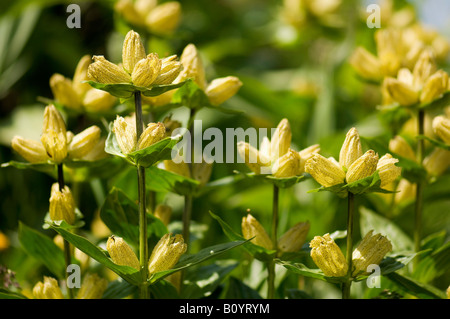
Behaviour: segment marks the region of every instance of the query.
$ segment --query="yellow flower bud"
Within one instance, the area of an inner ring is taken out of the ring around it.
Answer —
[[[368,265],[378,265],[382,261],[384,257],[388,252],[392,250],[392,245],[390,241],[386,237],[379,234],[373,235],[373,230],[370,230],[364,237],[356,249],[352,252],[352,264],[353,268],[352,275],[355,276],[362,274],[368,274],[371,273],[367,271]]]
[[[209,180],[212,172],[213,163],[201,162],[203,163],[192,163],[192,176],[195,180],[199,181],[202,186],[206,184]]]
[[[112,235],[108,239],[106,246],[108,252],[112,260],[115,264],[133,267],[137,270],[141,269],[140,268],[140,264],[138,259],[136,255],[132,249],[123,239],[123,238]]]
[[[190,178],[191,178],[190,170],[189,166],[186,162],[182,161],[181,160],[178,164],[172,160],[164,160],[163,162],[166,170],[185,177]]]
[[[381,70],[381,66],[379,61],[376,56],[375,56],[364,48],[359,46],[353,53],[349,60],[350,64],[360,76],[366,79],[372,80],[378,80],[382,78]]]
[[[117,117],[113,124],[113,131],[116,137],[117,142],[123,154],[128,154],[136,150],[136,128],[133,124],[122,117],[118,116]]]
[[[172,213],[172,208],[168,205],[162,204],[160,204],[156,206],[154,213],[154,215],[162,221],[166,226],[169,224]]]
[[[149,87],[155,80],[159,74],[161,67],[161,61],[156,54],[151,53],[145,58],[137,62],[132,72],[132,81],[134,85],[142,87]]]
[[[105,91],[96,89],[89,89],[86,93],[83,99],[83,104],[86,111],[91,112],[100,112],[110,110],[118,99]]]
[[[398,184],[396,189],[397,193],[395,193],[394,197],[394,201],[397,205],[398,204],[405,201],[414,200],[416,195],[416,184],[412,183],[411,183],[406,179],[401,179]]]
[[[77,294],[76,299],[101,299],[105,290],[106,290],[108,283],[106,279],[100,277],[96,274],[86,274],[84,278],[80,288]]]
[[[49,105],[45,108],[44,115],[43,128],[43,132],[41,136],[41,141],[45,148],[47,153],[52,160],[57,163],[61,162],[66,158],[67,154],[67,150],[66,129],[64,121],[61,115],[58,111],[54,105]]]
[[[400,81],[394,78],[385,78],[385,82],[386,88],[390,96],[401,105],[406,106],[410,106],[419,102],[419,96],[417,92],[411,86]]]
[[[246,165],[250,170],[256,174],[261,174],[261,167],[266,167],[270,165],[270,160],[262,156],[260,152],[255,148],[246,142],[240,141],[237,145],[237,149],[240,156],[244,161]]]
[[[334,241],[328,233],[323,236],[315,236],[310,243],[310,247],[312,248],[310,253],[312,258],[315,263],[323,272],[326,276],[335,277],[341,277],[346,275],[348,270],[348,265],[344,256],[338,245]]]
[[[122,52],[122,58],[123,68],[129,73],[133,72],[136,64],[141,60],[146,58],[146,54],[144,46],[138,33],[131,30],[127,34],[123,43]]]
[[[309,174],[320,184],[325,187],[330,187],[335,185],[344,183],[346,175],[339,165],[331,160],[326,158],[319,154],[315,154],[305,163],[305,171]]]
[[[403,157],[414,161],[416,160],[416,156],[413,149],[412,148],[408,142],[402,137],[398,135],[389,141],[389,149],[390,151]]]
[[[198,85],[200,89],[205,90],[206,88],[206,81],[205,72],[201,57],[195,45],[193,44],[188,44],[184,49],[180,57],[180,61],[183,65],[183,69],[180,73],[175,82],[181,82],[188,79],[192,78],[194,82]]]
[[[55,100],[66,107],[70,109],[77,110],[81,110],[81,102],[79,97],[76,91],[74,90],[73,85],[71,80],[67,78],[60,74],[53,74],[50,79],[50,87],[54,96]]]
[[[437,68],[435,58],[433,53],[429,50],[424,50],[420,56],[414,67],[413,72],[413,77],[414,81],[413,86],[417,91],[421,90],[426,82],[430,77],[431,75],[435,73]]]
[[[427,172],[432,176],[439,176],[443,174],[447,169],[450,165],[450,151],[440,148],[436,148],[423,160],[423,165]]]
[[[91,57],[88,55],[84,55],[77,64],[72,81],[72,86],[76,93],[81,97],[88,91],[92,89],[92,87],[87,83],[82,83],[85,81],[89,80],[87,73],[88,68],[91,62]]]
[[[448,90],[447,85],[448,87],[448,80],[449,78],[447,73],[443,70],[439,70],[427,79],[422,90],[420,97],[420,101],[425,104],[425,103],[429,103],[439,98]]]
[[[243,237],[246,239],[250,239],[253,244],[263,247],[270,250],[274,248],[271,240],[267,233],[261,224],[250,214],[247,215],[243,217],[241,225]]]
[[[37,299],[64,299],[64,297],[56,279],[50,277],[44,276],[44,282],[39,282],[34,286],[33,291],[33,296]]]
[[[305,171],[305,167],[307,160],[309,160],[313,155],[318,153],[320,152],[320,148],[319,144],[315,144],[315,145],[310,146],[300,151],[299,152],[300,159],[299,170],[297,174],[298,175],[300,175],[304,173]]]
[[[172,120],[170,116],[165,118],[164,117],[163,123],[165,127],[166,131],[166,137],[170,137],[175,130],[182,127],[182,123],[176,120]]]
[[[272,167],[272,175],[278,178],[285,178],[289,177],[296,176],[299,171],[300,167],[300,156],[298,152],[289,149],[288,152],[281,157],[276,160]]]
[[[21,156],[26,160],[31,163],[46,162],[49,158],[44,147],[40,142],[32,140],[25,139],[19,136],[14,136],[11,142],[11,147]]]
[[[176,61],[176,55],[173,55],[168,57],[161,60],[161,69],[159,74],[153,83],[158,85],[165,84],[169,84],[173,82],[177,77],[180,73],[183,67],[181,63],[182,62]]]
[[[108,84],[129,83],[131,82],[131,78],[129,74],[121,67],[105,59],[104,56],[93,56],[94,63],[91,63],[88,68],[88,78],[97,82],[102,83]]]
[[[356,128],[351,128],[347,133],[343,144],[340,150],[339,159],[339,165],[344,168],[348,170],[351,165],[359,158],[363,155],[361,142],[360,141],[360,137],[358,132]]]
[[[135,25],[139,26],[143,26],[145,21],[142,15],[139,10],[137,10],[133,1],[131,0],[118,0],[114,6],[115,11],[122,15],[126,20]]]
[[[215,105],[219,105],[221,104],[236,94],[242,85],[242,83],[237,77],[231,76],[226,76],[228,77],[218,78],[213,80],[207,87],[205,92],[208,97],[211,104]]]
[[[66,185],[61,191],[58,183],[54,183],[51,188],[50,204],[49,209],[49,213],[51,220],[56,221],[63,220],[69,224],[73,224],[75,221],[75,202],[69,187]]]
[[[443,116],[438,116],[433,119],[432,126],[435,133],[443,142],[449,145],[450,145],[450,119]]]
[[[83,157],[89,153],[97,144],[100,138],[101,131],[99,127],[93,125],[73,137],[68,147],[68,152],[69,158],[75,159],[79,159]]]
[[[173,268],[179,260],[182,255],[187,251],[187,244],[185,243],[182,235],[178,234],[174,236],[170,233],[164,235],[155,246],[150,256],[148,269],[149,271],[149,276],[157,272],[168,270]]]
[[[99,140],[93,147],[90,151],[81,158],[82,160],[91,161],[95,161],[103,159],[107,157],[108,155],[105,151],[105,147],[106,137],[101,137]]]
[[[158,0],[137,0],[134,2],[134,6],[138,12],[140,12],[142,15],[147,16],[157,5]]]
[[[271,151],[270,151],[272,163],[273,163],[279,158],[288,152],[291,144],[292,134],[289,121],[284,117],[279,123],[275,131],[272,136],[270,141]]]
[[[358,180],[362,179],[371,175],[376,171],[377,167],[378,159],[378,155],[373,150],[369,150],[363,155],[355,161],[353,163],[348,169],[346,176],[347,183],[351,183]]]
[[[305,242],[308,233],[310,228],[309,222],[300,222],[291,228],[279,238],[278,243],[278,247],[281,252],[296,252],[300,250]]]
[[[170,34],[176,29],[179,24],[181,16],[181,6],[179,2],[174,1],[170,1],[157,6],[149,14],[145,22],[150,31],[159,34]]]
[[[393,158],[391,154],[387,153],[379,159],[377,165],[376,170],[378,170],[379,176],[381,180],[380,188],[385,188],[394,181],[401,175],[401,167],[395,166],[399,159]]]
[[[138,142],[138,150],[143,149],[148,147],[156,143],[164,138],[166,133],[165,128],[163,123],[159,122],[157,123],[149,123],[146,128],[141,135]]]
[[[174,94],[177,90],[170,90],[160,95],[154,96],[142,96],[142,103],[148,105],[155,107],[158,107],[166,105],[170,103]]]

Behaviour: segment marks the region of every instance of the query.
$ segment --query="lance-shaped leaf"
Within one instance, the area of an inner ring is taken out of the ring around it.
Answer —
[[[168,91],[182,87],[186,83],[184,82],[174,84],[158,85],[153,85],[149,87],[141,87],[128,83],[109,84],[101,83],[93,81],[84,81],[93,87],[107,92],[116,97],[123,99],[127,99],[133,97],[135,92],[141,92],[143,95],[151,97],[160,95]]]
[[[256,245],[249,241],[248,240],[244,247],[250,255],[259,260],[264,261],[268,261],[272,259],[276,252],[275,250],[270,250],[258,245]],[[235,240],[246,241],[246,239],[236,232],[225,222],[218,216],[214,214],[210,211],[211,216],[218,221],[225,235],[231,240]]]
[[[242,173],[237,171],[234,171],[234,173],[239,174],[246,178],[255,180],[255,182],[266,182],[274,185],[278,187],[279,188],[288,188],[307,179],[305,175],[299,175],[290,177],[280,178],[274,177],[273,175],[265,174],[246,173]]]
[[[450,145],[448,145],[441,141],[433,139],[427,136],[423,135],[418,135],[417,138],[420,139],[424,139],[430,142],[437,147],[442,148],[442,149],[450,151]]]
[[[442,291],[438,289],[433,286],[423,283],[404,275],[402,275],[396,272],[394,272],[385,276],[390,280],[407,293],[415,296],[422,299],[446,299],[446,294]]]
[[[179,195],[194,195],[197,191],[200,185],[200,182],[196,180],[180,175],[174,173],[157,167],[150,167],[146,170],[146,174],[148,174],[149,178],[146,178],[146,185],[150,190],[159,191],[166,191],[175,193]]]
[[[201,250],[195,254],[188,254],[182,255],[178,263],[175,265],[173,269],[157,272],[151,275],[147,283],[152,284],[175,272],[201,263],[207,260],[218,256],[234,248],[242,245],[248,241],[234,241],[226,243],[216,245],[205,248]]]
[[[285,260],[275,259],[276,263],[281,265],[292,272],[303,276],[312,278],[324,281],[331,283],[343,283],[347,281],[346,277],[333,277],[325,276],[323,272],[319,269],[311,269],[303,264]]]
[[[138,285],[142,283],[141,272],[129,266],[117,265],[98,247],[85,238],[78,235],[74,234],[67,230],[58,226],[54,225],[50,227],[60,234],[63,238],[83,252],[101,264],[105,266],[110,269],[121,277],[128,282],[134,285]]]

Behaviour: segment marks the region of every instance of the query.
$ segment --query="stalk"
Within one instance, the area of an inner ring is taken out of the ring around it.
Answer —
[[[272,219],[272,223],[271,236],[273,249],[278,250],[277,237],[278,220],[279,204],[279,189],[275,184],[273,187],[273,196]],[[267,299],[274,299],[275,293],[275,263],[273,259],[267,263],[268,271],[268,288]],[[277,255],[275,252],[275,256]]]
[[[71,257],[70,244],[65,238],[63,241],[64,258],[65,260],[66,269],[68,268],[71,263]],[[63,171],[63,164],[61,163],[57,165],[57,176],[59,188],[60,191],[63,191],[65,185]],[[71,300],[74,297],[72,288],[69,288],[67,285],[68,296]],[[67,282],[68,276],[68,272],[66,272],[66,284]]]
[[[423,198],[423,191],[424,183],[421,179],[417,184],[416,193],[415,211],[414,242],[415,252],[419,252],[421,247],[420,245],[422,228],[421,224],[422,224]],[[423,139],[419,138],[417,143],[417,156],[418,162],[422,165],[424,157],[424,151],[425,147]],[[419,135],[424,135],[424,123],[425,111],[419,109],[418,114],[418,123],[417,121]],[[414,262],[416,264],[418,260],[415,257]]]
[[[148,254],[147,231],[146,201],[145,178],[145,168],[139,165],[137,167],[138,183],[139,229],[139,251],[140,265],[143,281],[140,287],[140,299],[149,299],[147,284],[148,270]],[[139,139],[143,131],[142,106],[141,101],[141,94],[138,90],[135,94],[136,131],[136,138]]]
[[[354,207],[354,194],[350,192],[348,194],[348,208],[347,231],[347,250],[346,255],[348,267],[347,280],[342,286],[342,299],[349,299],[350,297],[351,280],[350,280],[352,272],[352,263],[353,241],[353,229]]]

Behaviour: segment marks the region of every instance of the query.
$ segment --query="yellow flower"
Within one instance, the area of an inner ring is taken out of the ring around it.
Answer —
[[[378,159],[378,155],[373,150],[369,150],[364,154],[353,162],[348,169],[346,175],[346,179],[347,183],[351,183],[356,181],[367,177],[372,175],[376,171],[377,167]]]
[[[56,279],[50,277],[44,276],[44,282],[39,281],[33,288],[33,296],[37,299],[64,299],[64,297]]]
[[[343,144],[340,150],[339,159],[339,165],[345,169],[343,170],[348,170],[351,165],[359,158],[363,155],[361,143],[359,134],[356,128],[351,128],[347,133]]]
[[[450,151],[440,148],[436,148],[427,156],[426,156],[423,162],[423,166],[430,175],[434,177],[442,175],[447,169],[450,165]]]
[[[161,60],[161,69],[159,74],[153,83],[154,84],[159,84],[157,85],[165,84],[169,84],[173,82],[177,77],[183,68],[182,64],[181,62],[176,60],[177,56],[173,55],[166,58],[162,59]]]
[[[311,256],[316,265],[321,269],[326,276],[335,277],[341,277],[346,275],[348,270],[348,265],[344,256],[338,245],[334,241],[328,233],[323,236],[316,236],[312,239],[310,243],[311,251]]]
[[[127,121],[124,117],[117,116],[115,121],[113,123],[113,131],[116,137],[117,142],[123,154],[128,154],[136,150],[136,125],[131,121]]]
[[[138,259],[136,255],[132,249],[122,238],[114,236],[109,236],[106,246],[108,252],[112,260],[115,264],[129,266],[134,268],[138,271],[140,268],[140,264]]]
[[[434,131],[437,136],[448,145],[450,145],[450,119],[443,116],[437,116],[433,119],[432,126]]]
[[[141,135],[138,141],[137,146],[138,149],[143,149],[152,145],[165,138],[166,131],[163,123],[159,122],[157,123],[149,123]]]
[[[371,273],[366,270],[369,265],[378,265],[382,261],[384,257],[388,252],[392,250],[392,245],[390,241],[386,237],[379,234],[373,235],[373,230],[370,230],[364,237],[358,246],[353,252],[352,257],[352,264],[353,268],[352,275],[355,276],[362,274],[366,274]]]
[[[92,151],[99,141],[101,132],[100,128],[94,125],[93,125],[73,137],[68,146],[68,154],[69,158],[82,158],[87,155],[91,151]]]
[[[298,171],[297,175],[302,175],[305,171],[305,167],[306,163],[314,154],[318,154],[320,152],[320,148],[319,144],[314,144],[298,152],[300,157],[299,171]]]
[[[295,176],[297,175],[300,169],[300,156],[298,152],[289,149],[285,154],[276,160],[272,167],[272,176],[279,178],[285,178]]]
[[[72,225],[75,221],[75,202],[69,187],[66,185],[61,191],[58,183],[54,183],[51,188],[50,204],[49,209],[49,213],[51,220],[56,221],[64,220],[67,223]]]
[[[151,254],[148,267],[149,275],[151,275],[157,272],[168,270],[173,268],[179,260],[182,255],[187,251],[187,245],[184,241],[183,236],[179,234],[175,235],[169,233],[164,235],[155,246]]]
[[[172,160],[164,160],[163,163],[166,170],[185,177],[190,178],[191,176],[190,170],[189,166],[185,161],[175,162]]]
[[[395,163],[398,163],[398,159],[393,158],[392,155],[387,153],[379,159],[377,165],[376,170],[378,170],[379,176],[381,180],[380,188],[385,188],[398,178],[401,174],[401,167],[395,166]]]
[[[106,289],[108,284],[107,280],[100,277],[96,274],[86,274],[84,278],[80,288],[77,294],[76,299],[101,299]]]
[[[179,2],[173,1],[169,1],[155,7],[147,16],[145,20],[146,25],[150,31],[161,35],[173,33],[178,26],[180,22],[181,16],[181,6]]]
[[[66,128],[65,123],[61,115],[58,111],[54,105],[48,105],[44,111],[44,116],[43,131],[41,137],[41,141],[45,148],[47,153],[52,160],[57,163],[61,163],[65,159],[67,155],[67,151]]]
[[[45,149],[41,142],[38,142],[33,140],[25,139],[19,136],[14,136],[11,143],[12,148],[26,160],[31,163],[35,163],[46,162],[49,158]]]
[[[267,233],[261,224],[250,214],[246,215],[248,216],[243,216],[241,226],[244,239],[250,239],[253,244],[263,247],[270,250],[273,249],[273,244]]]
[[[127,72],[131,74],[134,69],[136,64],[141,60],[146,58],[146,54],[144,46],[138,33],[133,31],[129,31],[126,36],[123,43],[122,50],[122,59],[123,67]]]
[[[161,61],[157,54],[151,53],[144,58],[138,61],[135,66],[133,70],[131,75],[133,84],[137,86],[144,87],[149,87],[155,81],[159,74],[161,69]]]
[[[119,66],[105,59],[104,56],[93,56],[94,63],[90,64],[88,70],[88,77],[96,82],[108,84],[129,83],[131,82],[131,78],[129,74],[125,70]]]
[[[226,76],[228,77],[218,78],[213,80],[207,87],[205,92],[208,97],[211,104],[215,105],[219,105],[221,104],[236,94],[242,85],[242,83],[237,77],[231,76]]]
[[[245,142],[239,141],[237,147],[240,157],[244,159],[246,166],[253,172],[257,174],[261,174],[261,167],[265,167],[270,165],[270,160],[266,158],[255,148],[249,144]]]
[[[411,160],[416,161],[416,156],[414,152],[414,151],[410,145],[402,136],[398,135],[389,141],[389,149],[390,151],[403,157]]]
[[[329,187],[340,184],[344,183],[346,175],[344,171],[334,160],[328,159],[323,156],[319,154],[315,154],[305,163],[305,172],[309,173],[318,183],[325,187]]]
[[[270,157],[273,163],[279,158],[288,152],[291,144],[292,134],[290,126],[288,119],[284,118],[279,123],[271,138],[270,143]]]

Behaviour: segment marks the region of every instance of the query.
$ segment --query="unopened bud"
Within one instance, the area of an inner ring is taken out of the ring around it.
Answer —
[[[440,148],[436,148],[423,160],[423,165],[427,172],[432,176],[439,176],[443,174],[447,169],[450,165],[450,151]]]
[[[172,213],[172,208],[168,205],[162,204],[160,204],[156,206],[154,213],[154,215],[162,221],[166,226],[169,224]]]
[[[413,149],[412,148],[408,142],[402,137],[398,135],[389,141],[389,149],[390,151],[403,157],[414,161],[416,160],[416,156]]]
[[[410,106],[419,102],[419,96],[417,92],[411,86],[400,81],[394,78],[385,78],[385,86],[389,94],[392,98],[394,100],[403,106]]]
[[[142,18],[142,14],[136,9],[134,1],[130,0],[120,0],[118,1],[117,1],[114,7],[115,11],[116,11],[123,16],[126,20],[135,25],[139,26],[143,26],[144,24],[144,19]]]
[[[213,164],[214,163],[201,162],[203,163],[192,163],[192,177],[196,180],[200,182],[200,185],[205,185],[209,180],[212,172]]]
[[[344,183],[346,175],[345,173],[337,163],[337,162],[330,160],[319,154],[315,154],[305,163],[305,171],[309,174],[320,184],[325,187],[330,187],[335,185]]]
[[[279,238],[278,243],[278,247],[281,252],[296,252],[300,250],[305,242],[308,233],[310,228],[309,222],[300,222],[291,228]]]
[[[36,284],[33,289],[33,296],[37,299],[64,299],[64,297],[56,279],[50,277],[44,276],[44,282],[42,283],[41,281]]]
[[[145,22],[148,28],[153,32],[159,34],[170,34],[176,29],[179,24],[181,15],[181,6],[179,2],[174,1],[170,1],[157,6],[149,14]]]
[[[421,54],[413,69],[413,77],[414,81],[413,85],[416,90],[421,90],[425,84],[428,79],[435,73],[437,68],[434,54],[429,50],[424,50]]]
[[[96,274],[89,274],[88,272],[85,276],[75,299],[101,299],[108,285],[108,281],[105,279],[100,277]]]
[[[89,153],[97,144],[100,138],[101,132],[100,128],[94,125],[93,125],[73,137],[70,143],[68,148],[68,152],[69,158],[75,159],[73,158],[79,159],[83,157]]]
[[[41,136],[41,141],[47,153],[52,160],[57,163],[61,162],[67,157],[67,153],[66,127],[63,119],[61,115],[54,105],[49,105],[45,108],[44,115],[43,128],[43,132]]]
[[[159,122],[157,123],[149,123],[146,128],[141,135],[138,141],[138,150],[143,149],[148,147],[156,143],[164,138],[166,133],[165,128],[163,123]]]
[[[205,92],[208,97],[211,104],[215,105],[219,105],[221,104],[236,94],[242,85],[242,83],[237,77],[231,76],[226,76],[228,77],[218,78],[213,80],[207,87]]]
[[[164,160],[163,162],[166,170],[179,175],[189,178],[191,178],[190,169],[188,164],[184,161],[174,162],[176,161],[170,160]]]
[[[71,80],[66,78],[60,74],[53,74],[50,79],[50,87],[54,96],[55,100],[66,107],[70,109],[77,110],[81,110],[81,104],[80,99],[77,93],[74,89]]]
[[[182,70],[177,78],[177,82],[181,82],[188,79],[192,78],[194,82],[198,85],[200,89],[205,90],[206,88],[206,81],[205,72],[201,57],[199,52],[194,44],[188,44],[184,49],[180,57],[180,60],[183,66],[183,70]]]
[[[416,184],[410,182],[406,179],[401,179],[398,184],[396,190],[396,192],[394,196],[394,202],[397,204],[407,201],[412,200],[414,200],[416,195]]]
[[[390,184],[398,178],[401,174],[401,167],[396,166],[395,163],[398,163],[398,159],[393,158],[391,154],[386,154],[380,158],[377,164],[376,170],[378,170],[379,175],[381,182],[380,188],[384,188]]]
[[[297,174],[300,175],[304,173],[305,171],[305,167],[307,160],[309,160],[313,155],[318,153],[320,152],[320,148],[319,144],[315,144],[315,145],[310,146],[298,152],[300,157],[300,159],[299,170]]]
[[[353,252],[352,257],[352,264],[353,268],[352,275],[355,276],[362,274],[368,274],[367,269],[369,265],[379,265],[379,264],[387,253],[392,250],[392,245],[390,241],[386,237],[379,234],[373,235],[373,230],[370,230],[364,237],[358,246]]]
[[[179,260],[182,255],[187,251],[187,244],[185,243],[182,235],[178,234],[174,236],[170,233],[163,236],[155,246],[150,256],[148,269],[149,271],[149,276],[157,272],[168,270],[173,268]]]
[[[381,66],[379,61],[376,56],[372,54],[363,47],[358,47],[351,56],[349,61],[351,65],[360,76],[366,79],[370,79],[377,80],[382,78],[381,70]]]
[[[140,264],[138,259],[136,255],[130,246],[121,238],[113,235],[109,237],[106,246],[108,252],[112,260],[115,264],[133,267],[137,270],[141,269],[140,268]]]
[[[356,161],[360,157],[363,155],[361,142],[359,134],[356,128],[351,128],[347,133],[343,144],[340,150],[339,158],[339,162],[340,166],[347,170],[348,170],[352,163]]]
[[[102,56],[93,56],[94,63],[91,63],[88,68],[88,78],[97,82],[107,84],[130,83],[131,79],[130,75],[121,67],[107,60]]]
[[[136,64],[141,60],[146,58],[146,54],[144,46],[138,33],[131,30],[127,34],[124,40],[122,50],[122,59],[123,67],[128,73],[132,73],[134,69]]]
[[[11,142],[11,147],[21,156],[26,160],[31,163],[46,162],[49,158],[44,147],[41,142],[36,141],[23,138],[19,136],[14,136]]]
[[[118,116],[117,117],[113,124],[113,131],[116,137],[117,142],[123,154],[128,154],[136,150],[136,130],[135,125],[126,120],[122,117]]]
[[[117,99],[112,95],[105,91],[96,89],[91,89],[87,91],[83,99],[83,104],[86,111],[93,112],[101,112],[106,111],[111,109],[115,103]]]
[[[161,61],[156,54],[151,53],[145,58],[137,62],[132,72],[132,81],[134,85],[141,87],[149,87],[155,80],[159,74],[161,67]]]
[[[62,220],[66,222],[71,225],[75,222],[75,202],[69,187],[66,185],[61,191],[58,183],[54,183],[51,188],[51,192],[49,210],[50,219],[54,221],[58,221]]]
[[[244,161],[246,165],[250,170],[256,174],[261,174],[261,167],[268,166],[270,165],[270,160],[262,156],[260,152],[255,148],[249,144],[245,142],[240,141],[237,145],[237,149],[240,156]]]
[[[334,241],[328,233],[323,236],[316,236],[312,239],[310,243],[311,251],[311,256],[314,262],[323,272],[326,276],[335,277],[341,277],[346,275],[348,270],[348,265],[344,256],[338,245]]]
[[[272,167],[272,176],[279,178],[285,178],[289,177],[296,176],[299,171],[300,163],[300,156],[298,152],[289,149],[288,152],[276,160]]]
[[[271,240],[267,233],[261,224],[250,214],[246,215],[248,216],[243,216],[241,225],[243,237],[246,239],[250,239],[253,244],[263,247],[269,250],[273,249],[273,245]]]
[[[85,81],[89,80],[87,73],[88,68],[91,62],[91,57],[88,55],[84,55],[79,61],[75,70],[72,82],[72,86],[75,91],[80,97],[84,96],[84,94],[92,88],[88,83],[82,83]]]
[[[161,69],[158,76],[157,77],[153,83],[159,85],[172,83],[177,77],[180,73],[183,67],[181,63],[182,62],[176,61],[176,55],[172,56],[168,57],[161,60]]]
[[[372,175],[376,171],[377,167],[378,159],[378,155],[373,150],[369,150],[363,155],[355,161],[353,163],[348,169],[346,176],[347,183],[351,183],[356,181],[367,177]]]
[[[429,103],[441,97],[448,89],[448,82],[449,78],[447,73],[443,70],[439,70],[430,77],[429,77],[425,83],[420,96],[420,101],[425,104],[425,103]]]
[[[280,157],[287,153],[289,149],[291,144],[292,134],[290,126],[288,119],[284,118],[279,123],[271,138],[270,144],[271,148],[271,159],[273,163]]]
[[[450,145],[450,119],[443,116],[438,116],[433,119],[432,126],[435,133],[442,141],[448,145]]]

